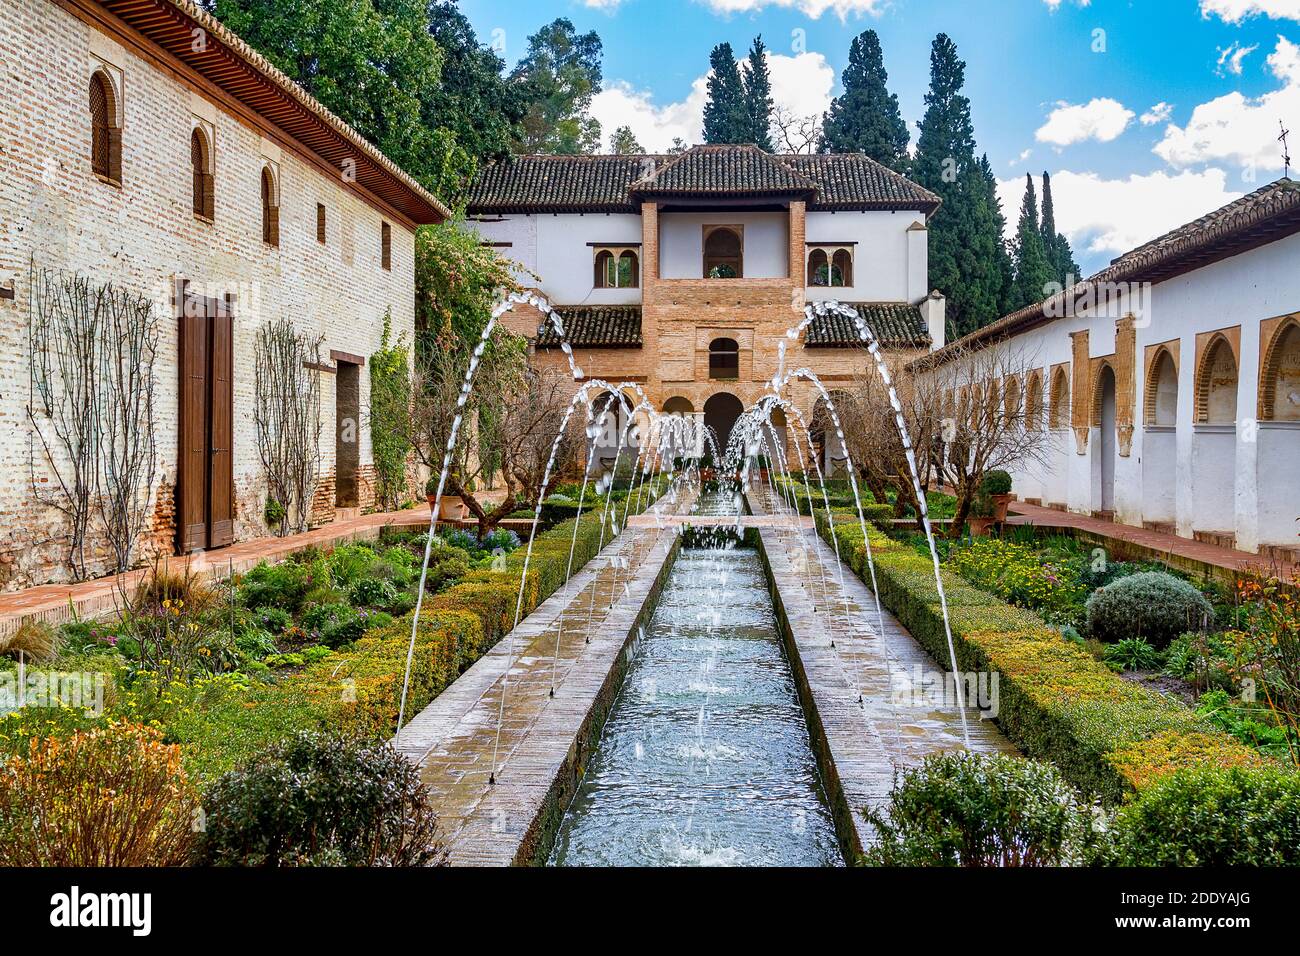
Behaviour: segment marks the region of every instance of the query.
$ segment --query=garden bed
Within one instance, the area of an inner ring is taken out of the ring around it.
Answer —
[[[964,671],[988,671],[1000,673],[1000,727],[1030,755],[1053,760],[1072,783],[1112,804],[1177,770],[1190,765],[1226,767],[1260,765],[1267,760],[1179,702],[1122,679],[1034,612],[1013,606],[945,570],[944,582],[959,667]],[[871,541],[881,599],[937,660],[947,661],[948,650],[931,560],[910,546],[871,529]],[[849,513],[837,513],[833,529],[842,554],[856,574],[870,581],[860,525]],[[816,524],[825,538],[832,530],[821,513]]]

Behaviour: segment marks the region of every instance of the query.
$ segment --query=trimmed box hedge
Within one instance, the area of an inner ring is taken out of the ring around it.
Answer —
[[[1073,784],[1108,803],[1115,803],[1186,766],[1251,767],[1268,765],[1266,758],[1217,729],[1181,703],[1119,677],[1032,612],[1009,605],[951,573],[942,572],[959,669],[999,673],[999,727],[1029,755],[1052,760]],[[937,661],[948,662],[949,654],[931,559],[873,529],[870,538],[881,600]],[[861,527],[850,514],[835,515],[834,533],[844,559],[865,582],[870,583]],[[831,530],[823,515],[817,517],[818,532],[829,541]]]
[[[204,784],[265,750],[269,746],[297,731],[330,728],[379,737],[391,737],[396,727],[411,631],[412,614],[388,625],[370,630],[348,649],[271,683],[256,683],[245,689],[217,685],[199,705],[184,712],[168,727],[170,740],[183,744],[187,769]],[[406,710],[408,718],[421,710],[513,628],[526,549],[521,547],[504,558],[504,570],[476,570],[446,591],[425,600],[417,630]],[[566,521],[535,537],[521,614],[526,616],[566,582],[571,541],[575,574],[601,549],[601,512]],[[605,528],[604,545],[614,539],[609,527]]]

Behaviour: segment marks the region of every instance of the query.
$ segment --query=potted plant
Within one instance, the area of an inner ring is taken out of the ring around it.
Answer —
[[[985,473],[981,482],[981,491],[990,496],[993,507],[993,518],[996,523],[1006,522],[1009,505],[1014,496],[1011,492],[1012,482],[1010,474],[1004,470],[996,469]]]
[[[967,521],[972,538],[988,535],[989,527],[995,523],[995,506],[991,496],[982,486],[972,502]]]
[[[463,519],[466,513],[466,508],[462,496],[444,493],[439,504],[437,500],[437,493],[439,476],[432,474],[426,483],[426,497],[431,510],[438,504],[438,516],[439,520],[458,521]]]

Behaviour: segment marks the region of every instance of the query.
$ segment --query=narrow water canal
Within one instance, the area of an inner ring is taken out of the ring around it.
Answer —
[[[579,790],[562,823],[550,862],[554,865],[669,865],[806,866],[840,865],[842,861],[793,678],[778,635],[775,612],[757,552],[744,547],[684,549],[676,561]]]

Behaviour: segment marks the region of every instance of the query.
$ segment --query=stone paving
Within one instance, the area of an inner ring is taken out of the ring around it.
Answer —
[[[555,593],[398,733],[393,745],[417,764],[431,790],[452,865],[504,865],[539,862],[571,796],[627,664],[639,625],[652,609],[657,588],[677,540],[675,521],[655,522],[672,506],[666,499],[643,521],[630,527],[564,587]],[[676,507],[689,506],[689,496],[682,496]],[[497,741],[498,714],[502,716],[499,747]]]
[[[917,764],[930,753],[969,747],[971,751],[1018,753],[1016,747],[973,707],[967,706],[965,727],[948,679],[948,664],[936,661],[886,609],[878,617],[873,593],[837,559],[833,548],[808,527],[795,528],[790,515],[775,514],[760,534],[793,646],[792,663],[801,682],[815,750],[819,750],[826,786],[844,840],[844,818],[850,818],[856,838],[849,849],[856,853],[870,838],[860,810],[884,803],[892,786],[895,768]],[[761,514],[773,506],[770,493],[750,493],[751,509]]]

